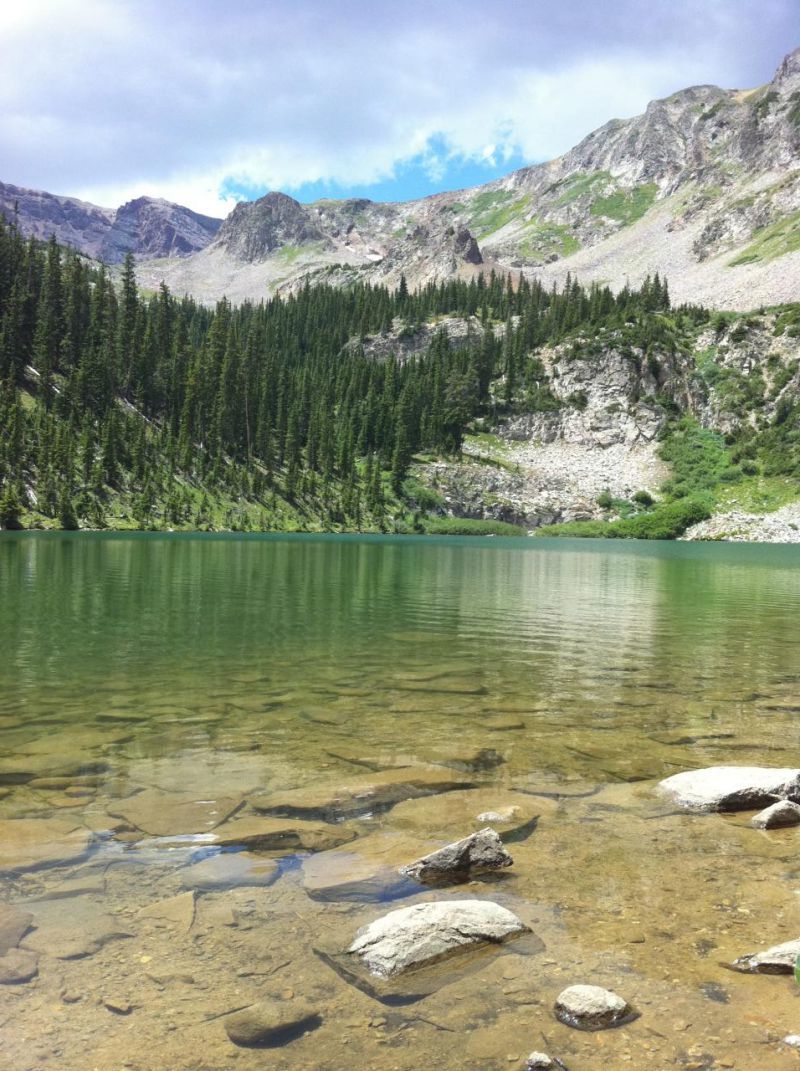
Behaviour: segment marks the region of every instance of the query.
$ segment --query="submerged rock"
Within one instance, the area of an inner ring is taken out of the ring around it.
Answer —
[[[421,882],[434,884],[446,881],[466,881],[473,872],[499,869],[513,866],[513,859],[503,846],[501,839],[493,829],[486,827],[454,843],[437,850],[401,868],[400,873]]]
[[[198,799],[196,795],[165,792],[158,789],[146,789],[132,797],[109,804],[106,812],[113,817],[122,819],[143,832],[153,836],[167,836],[206,833],[225,822],[243,803],[240,797],[220,797],[213,799]]]
[[[223,852],[202,860],[183,869],[181,873],[182,884],[186,888],[206,891],[245,886],[263,887],[271,885],[280,876],[280,867],[274,860],[249,852]]]
[[[418,904],[391,912],[361,929],[347,951],[354,956],[376,977],[389,978],[415,968],[426,966],[483,944],[499,944],[514,936],[528,932],[529,928],[512,912],[490,901],[470,900],[465,899]]]
[[[18,872],[75,862],[84,858],[88,853],[92,837],[90,831],[76,822],[58,819],[22,818],[16,819],[0,820],[0,872]]]
[[[315,853],[302,862],[302,887],[312,899],[320,901],[385,901],[416,890],[412,882],[399,871],[400,866],[410,858],[427,853],[434,845],[430,839],[381,832],[360,838],[352,844],[336,850]]]
[[[578,984],[567,988],[558,997],[555,1004],[555,1014],[559,1021],[569,1026],[584,1030],[597,1030],[609,1028],[630,1020],[634,1015],[632,1008],[622,997],[612,991],[593,985]]]
[[[0,984],[4,985],[13,984],[21,984],[32,980],[38,972],[38,954],[30,950],[17,948],[13,948],[0,957]]]
[[[755,828],[770,829],[792,826],[800,824],[800,806],[788,800],[782,800],[764,809],[751,819],[751,823]]]
[[[769,948],[763,951],[742,956],[732,963],[731,967],[735,970],[746,973],[777,974],[793,974],[796,960],[800,952],[800,938]]]
[[[385,810],[404,800],[472,787],[472,783],[456,773],[440,767],[418,767],[379,772],[344,783],[337,781],[325,786],[313,786],[251,799],[250,804],[256,811],[277,816],[321,818],[328,821]]]
[[[240,846],[254,851],[322,851],[334,848],[352,841],[356,835],[355,830],[343,823],[333,824],[284,818],[274,818],[250,815],[224,823],[213,835],[213,843],[222,847]]]
[[[299,1000],[283,1001],[261,1001],[225,1018],[225,1028],[229,1038],[235,1044],[245,1047],[278,1047],[321,1025],[322,1018],[311,1005]]]
[[[446,836],[454,829],[477,830],[487,825],[494,827],[503,842],[522,840],[532,833],[541,814],[555,814],[558,806],[554,801],[500,788],[475,788],[470,790],[450,792],[430,798],[405,801],[394,807],[385,821],[389,826],[423,835],[442,834]]]
[[[660,782],[658,787],[659,791],[683,809],[695,811],[733,811],[755,809],[782,799],[800,799],[800,769],[756,767],[719,766],[676,774]]]
[[[31,926],[33,915],[29,912],[18,908],[12,905],[0,904],[0,955],[5,955],[9,950],[18,946],[22,938]]]
[[[139,917],[152,919],[173,925],[184,932],[188,932],[193,924],[195,915],[195,891],[189,891],[146,906],[138,912]]]

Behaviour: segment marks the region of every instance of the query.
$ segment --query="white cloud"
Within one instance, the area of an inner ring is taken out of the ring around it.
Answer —
[[[220,193],[226,182],[248,187],[291,188],[317,179],[348,185],[371,183],[391,176],[400,164],[418,158],[435,180],[445,178],[449,155],[499,162],[518,152],[531,161],[557,156],[610,117],[636,114],[651,98],[699,81],[735,82],[756,69],[767,77],[790,42],[793,0],[712,0],[701,6],[685,0],[652,0],[645,21],[635,0],[623,0],[611,11],[576,0],[558,5],[498,0],[489,6],[476,0],[364,4],[353,0],[305,0],[294,4],[240,0],[223,8],[211,0],[115,0],[29,0],[0,15],[0,179],[113,205],[143,193],[163,196],[210,214],[225,214],[232,202]]]

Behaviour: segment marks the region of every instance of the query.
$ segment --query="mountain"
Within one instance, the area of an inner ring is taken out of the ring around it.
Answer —
[[[176,294],[189,293],[202,301],[257,299],[279,291],[296,289],[305,279],[332,283],[369,282],[396,286],[404,275],[410,288],[443,278],[470,278],[493,269],[561,285],[569,272],[584,282],[603,281],[618,289],[657,273],[669,279],[673,298],[738,310],[800,299],[800,52],[798,48],[784,59],[770,84],[751,90],[726,90],[713,86],[692,87],[650,104],[642,116],[608,122],[558,159],[522,169],[486,185],[393,205],[361,199],[325,200],[305,205],[278,191],[238,205],[222,224],[174,205],[142,198],[112,212],[71,199],[0,186],[0,206],[7,213],[17,199],[23,231],[44,236],[50,233],[88,253],[117,263],[130,248],[140,259],[139,282],[154,289],[163,279]]]
[[[121,263],[129,251],[141,260],[155,257],[181,258],[201,250],[213,239],[222,221],[196,213],[187,208],[157,198],[139,197],[114,210],[99,207],[80,200],[0,183],[0,214],[8,220],[16,217],[23,233],[46,240],[53,233],[60,244],[71,246],[86,255],[110,264]]]
[[[651,103],[643,115],[627,120],[611,120],[557,160],[520,169],[503,179],[478,187],[400,204],[382,204],[365,200],[321,201],[305,206],[283,194],[270,193],[256,202],[239,204],[208,248],[183,261],[144,265],[140,275],[152,286],[163,278],[178,292],[188,291],[203,300],[256,298],[295,285],[306,276],[332,282],[361,280],[396,285],[403,273],[411,286],[450,276],[466,277],[493,268],[562,283],[568,271],[586,281],[606,281],[616,288],[639,284],[649,273],[667,275],[676,299],[736,308],[800,299],[800,48],[785,58],[769,85],[745,92],[698,85]]]

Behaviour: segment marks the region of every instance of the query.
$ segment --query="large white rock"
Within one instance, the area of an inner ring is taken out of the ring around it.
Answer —
[[[800,939],[796,939],[774,946],[763,951],[746,955],[736,960],[732,965],[734,969],[747,973],[778,974],[790,974],[794,971],[795,963],[800,952]]]
[[[360,930],[347,951],[358,958],[374,976],[389,978],[411,969],[428,965],[474,947],[488,943],[499,944],[514,936],[527,932],[529,928],[512,912],[490,901],[464,899],[417,904],[391,912]]]
[[[567,1025],[586,1030],[598,1030],[614,1026],[630,1018],[635,1014],[626,1001],[613,991],[592,985],[579,984],[567,988],[558,996],[555,1006],[556,1017]]]
[[[760,808],[784,798],[800,799],[800,769],[726,766],[719,766],[676,774],[660,782],[659,792],[686,810],[699,811],[734,811]]]

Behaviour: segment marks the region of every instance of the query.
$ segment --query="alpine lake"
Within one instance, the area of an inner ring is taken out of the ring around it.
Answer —
[[[749,814],[686,814],[657,794],[657,781],[680,771],[715,765],[800,766],[800,548],[773,546],[515,539],[6,533],[0,536],[0,943],[0,1067],[22,1071],[263,1071],[521,1070],[532,1049],[558,1057],[570,1071],[799,1068],[800,1053],[781,1039],[800,1032],[800,987],[791,975],[743,975],[727,968],[736,957],[800,936],[800,827],[760,832]],[[532,933],[414,972],[409,993],[373,984],[341,965],[359,928],[400,906],[461,898],[490,900],[515,912]],[[428,888],[398,874],[398,867],[489,824],[501,834],[515,864],[452,886]],[[622,995],[640,1014],[617,1029],[585,1033],[556,1021],[552,1006],[561,989],[582,982],[607,987]],[[314,1018],[266,1048],[232,1042],[225,1020],[256,1003],[310,1006]]]

